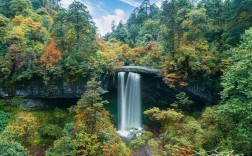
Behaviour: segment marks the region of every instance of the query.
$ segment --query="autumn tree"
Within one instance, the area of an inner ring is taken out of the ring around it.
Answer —
[[[145,111],[144,114],[148,116],[151,120],[157,121],[162,124],[161,125],[160,131],[161,135],[157,138],[149,136],[149,140],[146,141],[149,146],[152,145],[151,142],[156,144],[156,146],[161,147],[156,152],[160,151],[158,152],[164,153],[164,155],[171,155],[181,153],[193,153],[193,150],[196,150],[201,149],[202,144],[203,140],[203,136],[204,132],[201,127],[200,123],[194,118],[189,116],[187,116],[180,112],[178,112],[172,109],[162,110],[158,108],[155,107],[153,108]],[[138,143],[135,141],[140,141],[142,137],[143,136],[139,136],[141,137],[137,138],[130,143],[134,144]],[[151,150],[155,151],[155,148]],[[146,137],[145,134],[143,137]],[[142,143],[144,142],[139,142]]]
[[[85,124],[82,126],[85,126],[87,132],[90,133],[95,132],[101,123],[98,122],[102,120],[99,119],[99,116],[102,116],[103,109],[104,111],[103,105],[108,103],[108,101],[102,99],[101,95],[107,92],[100,87],[100,82],[98,82],[93,78],[92,80],[87,83],[85,94],[83,96],[78,102],[78,104],[74,107],[72,107],[72,111],[76,113],[76,118],[78,122],[76,123]],[[85,120],[81,120],[84,118],[85,118]]]
[[[122,156],[124,155],[129,156],[130,154],[129,150],[122,141],[116,132],[115,128],[113,127],[109,118],[109,114],[103,107],[103,105],[109,103],[100,96],[106,92],[100,87],[100,82],[97,82],[93,77],[87,84],[85,93],[83,94],[82,98],[78,101],[76,106],[71,106],[70,110],[74,115],[74,122],[67,125],[67,135],[63,137],[56,141],[53,148],[49,149],[46,153],[47,156],[60,155],[86,155],[84,156],[93,155],[115,155]]]
[[[58,62],[61,58],[62,54],[61,51],[60,51],[56,49],[56,45],[54,40],[53,40],[45,47],[44,51],[45,53],[41,56],[40,61],[44,63],[47,68],[51,67],[58,63]]]
[[[97,53],[96,57],[92,57],[92,59],[90,59],[90,64],[89,69],[91,69],[95,73],[100,76],[114,75],[116,73],[116,69],[122,67],[124,63],[123,62],[122,58],[122,53],[126,52],[128,50],[128,46],[125,44],[117,42],[116,43],[112,42],[107,42],[101,39],[97,39],[97,42],[99,46],[99,50]]]
[[[37,118],[31,113],[27,113],[21,112],[17,114],[15,119],[12,124],[7,125],[3,132],[1,133],[0,138],[4,140],[13,141],[21,143],[23,146],[27,147],[34,146],[35,137],[37,128],[37,123],[38,125]]]

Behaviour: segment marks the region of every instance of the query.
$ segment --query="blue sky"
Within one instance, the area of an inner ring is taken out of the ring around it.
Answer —
[[[111,25],[112,21],[115,21],[115,24],[118,24],[121,20],[125,22],[135,7],[139,6],[143,0],[79,0],[87,6],[90,13],[95,23],[98,28],[98,32],[102,35],[106,34],[106,33],[111,31]],[[63,6],[63,7],[67,8],[73,1],[74,0],[62,0],[61,2]],[[156,3],[159,7],[161,4],[161,0],[151,0],[152,3]]]

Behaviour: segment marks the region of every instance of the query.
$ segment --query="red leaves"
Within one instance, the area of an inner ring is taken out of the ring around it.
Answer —
[[[54,66],[61,58],[62,54],[61,51],[60,51],[56,49],[56,45],[54,40],[53,40],[44,48],[44,52],[46,52],[40,57],[40,61],[44,63],[47,68]]]
[[[13,70],[17,71],[15,70],[17,70],[25,63],[26,57],[25,53],[23,52],[17,44],[11,44],[9,48],[8,47],[8,51],[11,57],[12,61]]]

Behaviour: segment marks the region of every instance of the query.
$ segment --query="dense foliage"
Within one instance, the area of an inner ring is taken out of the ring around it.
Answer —
[[[53,148],[49,149],[46,153],[47,156],[64,155],[117,155],[119,156],[130,155],[129,150],[121,139],[117,134],[115,129],[112,125],[109,117],[109,113],[102,106],[108,102],[102,99],[101,95],[106,92],[100,87],[100,82],[97,82],[94,78],[87,83],[87,89],[80,100],[78,101],[77,105],[70,108],[70,112],[74,113],[74,121],[66,125],[65,129],[66,135],[58,139],[55,143]]]
[[[16,155],[23,156],[27,156],[28,154],[28,150],[21,146],[19,143],[15,142],[9,142],[5,140],[1,140],[0,143],[0,154],[3,156]]]
[[[40,81],[46,84],[50,81],[62,79],[66,82],[79,80],[87,75],[89,57],[95,54],[96,49],[95,40],[95,27],[91,17],[88,12],[86,6],[79,2],[75,1],[70,5],[68,10],[58,8],[56,4],[49,1],[38,1],[22,0],[18,1],[14,0],[12,1],[0,1],[1,40],[0,53],[0,74],[2,78],[0,84],[5,85],[12,86],[29,81]]]
[[[56,108],[52,110],[21,110],[19,106],[24,103],[23,97],[14,97],[10,99],[0,99],[0,155],[18,155],[22,156],[31,155],[63,156],[86,155],[106,155],[110,156],[119,155],[144,155],[151,156],[182,155],[241,154],[252,155],[252,37],[252,0],[246,0],[183,0],[164,0],[160,9],[148,0],[144,0],[140,6],[134,9],[126,23],[120,22],[117,26],[112,22],[112,31],[103,37],[96,34],[96,27],[85,5],[79,1],[75,1],[66,9],[62,8],[59,0],[0,0],[0,92],[3,87],[14,95],[15,88],[19,86],[32,85],[38,83],[47,86],[59,83],[66,85],[77,84],[81,81],[89,79],[86,86],[86,90],[78,103],[67,110]],[[210,90],[213,96],[207,105],[201,104],[202,109],[195,109],[195,102],[184,92],[177,94],[173,102],[167,104],[166,108],[159,108],[155,107],[144,111],[143,115],[147,118],[144,131],[136,131],[131,141],[127,146],[118,135],[111,120],[111,115],[103,106],[109,102],[103,99],[103,94],[107,92],[101,87],[101,80],[116,73],[116,69],[124,65],[137,65],[161,69],[163,81],[171,88],[175,88],[187,86],[191,83],[197,83]]]

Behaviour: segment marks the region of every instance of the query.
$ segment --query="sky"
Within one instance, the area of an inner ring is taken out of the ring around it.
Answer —
[[[104,35],[109,32],[111,31],[111,25],[112,21],[114,21],[116,25],[121,21],[126,22],[131,13],[134,9],[134,8],[139,6],[143,0],[78,0],[83,3],[87,6],[87,7],[92,17],[94,22],[96,23],[96,27],[98,28],[98,33],[102,35]],[[66,8],[75,0],[62,0],[61,3],[64,8]],[[161,5],[162,0],[151,0],[151,3],[155,3],[156,5],[160,7]]]

